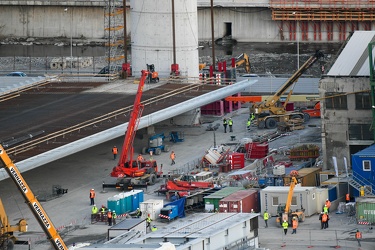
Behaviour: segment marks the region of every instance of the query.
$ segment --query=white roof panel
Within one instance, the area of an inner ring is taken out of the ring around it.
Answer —
[[[370,76],[369,65],[368,44],[375,41],[375,31],[355,31],[350,39],[327,74],[329,76]]]

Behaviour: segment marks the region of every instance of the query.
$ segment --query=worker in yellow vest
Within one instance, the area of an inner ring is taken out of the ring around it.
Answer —
[[[282,225],[284,232],[285,236],[286,235],[288,230],[288,226],[289,226],[287,221],[285,219],[283,223],[282,224]]]
[[[267,211],[266,209],[263,215],[263,216],[265,223],[267,229],[268,225],[269,213]]]

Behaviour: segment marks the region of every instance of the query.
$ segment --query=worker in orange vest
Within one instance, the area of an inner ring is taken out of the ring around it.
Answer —
[[[118,150],[116,146],[115,145],[112,149],[112,151],[114,159],[115,160],[117,156],[118,152]]]
[[[292,234],[296,234],[296,230],[298,226],[298,221],[296,217],[294,217],[292,221],[292,230],[293,228]]]
[[[325,205],[326,205],[328,209],[328,214],[330,211],[331,201],[330,203],[329,199],[326,199]]]
[[[96,194],[95,193],[94,189],[92,189],[91,188],[89,197],[90,199],[90,206],[94,205],[95,204],[94,199]]]
[[[350,202],[350,196],[348,192],[346,195],[346,200],[345,198],[347,204],[348,203]]]
[[[328,213],[324,213],[322,216],[323,229],[329,228],[328,227],[328,219],[329,221]]]
[[[137,158],[137,161],[138,167],[141,167],[141,162],[145,161],[144,160],[143,156],[140,154],[139,154]]]
[[[361,247],[360,239],[362,238],[362,234],[358,229],[355,235],[356,238],[358,242],[358,246]]]
[[[171,165],[174,165],[175,163],[175,156],[176,158],[174,151],[172,151],[170,155],[170,158],[172,162],[171,161]]]
[[[111,226],[112,226],[112,213],[110,209],[109,209],[107,213],[108,225]]]

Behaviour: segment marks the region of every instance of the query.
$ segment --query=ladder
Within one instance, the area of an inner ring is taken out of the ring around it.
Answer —
[[[254,145],[254,144],[252,141],[251,144],[248,148],[246,154],[246,159],[250,159],[251,157],[252,149]]]

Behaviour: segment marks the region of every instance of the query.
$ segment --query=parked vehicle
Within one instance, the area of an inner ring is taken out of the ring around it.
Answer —
[[[23,72],[12,72],[8,74],[5,76],[9,76],[22,77],[28,77],[26,76],[28,75]]]

